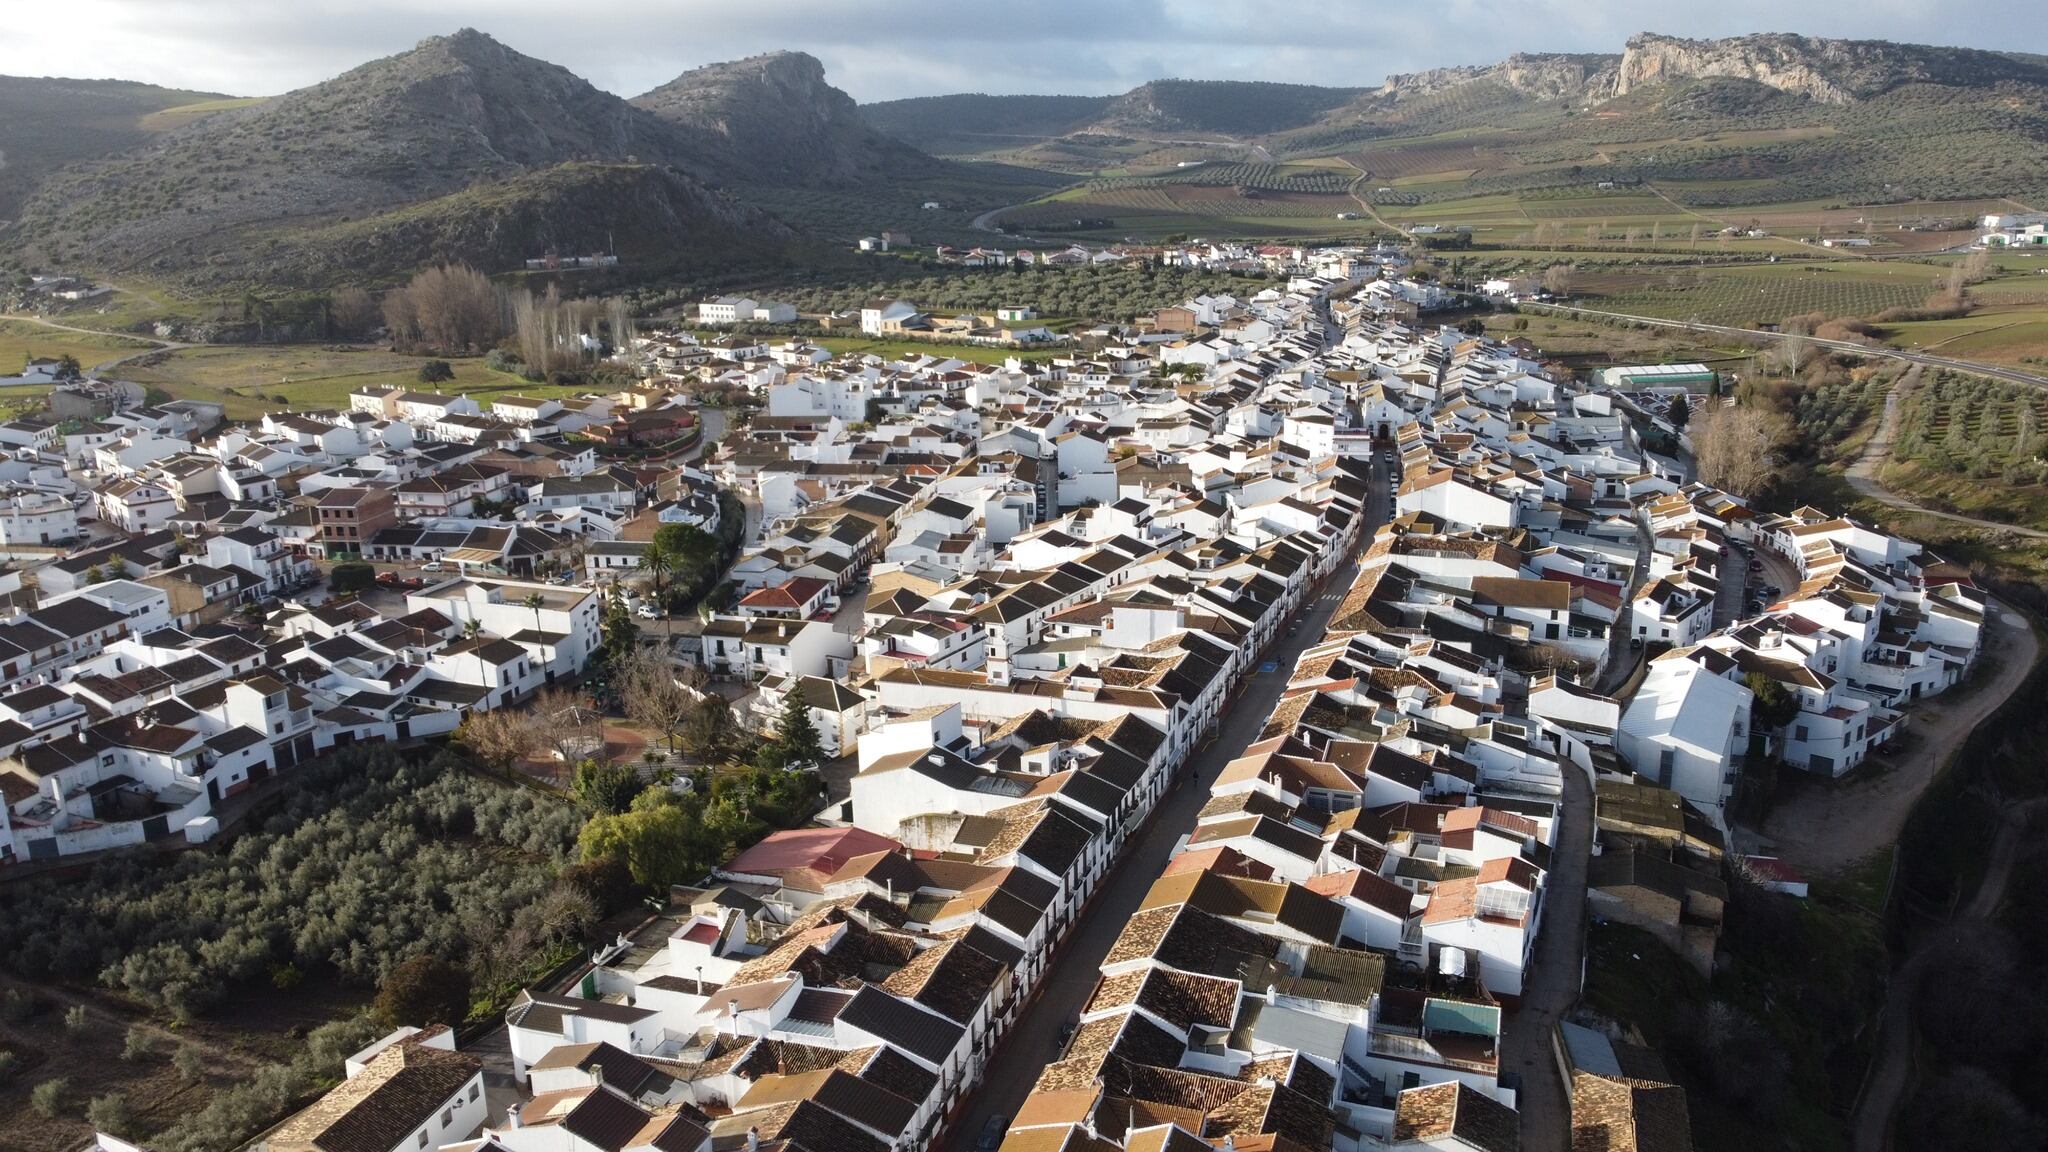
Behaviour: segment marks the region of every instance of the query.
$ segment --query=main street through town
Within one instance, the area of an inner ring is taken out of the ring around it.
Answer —
[[[1128,842],[1117,866],[1104,880],[1048,970],[1036,994],[990,1060],[986,1079],[953,1123],[949,1147],[971,1152],[993,1116],[1006,1122],[1016,1115],[1043,1065],[1057,1058],[1061,1032],[1077,1017],[1095,987],[1101,963],[1182,840],[1193,831],[1197,815],[1222,769],[1258,737],[1286,686],[1296,658],[1307,647],[1319,641],[1357,573],[1357,549],[1296,612],[1264,657],[1275,669],[1248,676],[1241,696],[1226,709],[1218,735],[1182,768],[1179,784],[1164,795],[1145,828]],[[1370,542],[1372,530],[1390,517],[1385,465],[1375,458],[1366,523],[1359,535],[1359,548]]]

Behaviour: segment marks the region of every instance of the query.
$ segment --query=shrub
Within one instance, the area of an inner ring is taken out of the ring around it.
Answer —
[[[434,359],[424,362],[417,371],[417,380],[423,384],[433,384],[449,381],[455,379],[455,373],[451,365],[445,360]]]
[[[189,1083],[195,1083],[203,1079],[208,1069],[208,1061],[205,1055],[195,1044],[181,1044],[173,1053],[171,1063],[181,1079]]]
[[[68,1080],[62,1077],[55,1077],[36,1084],[31,1093],[31,1107],[40,1115],[46,1118],[54,1118],[60,1113],[68,1087]]]
[[[435,1023],[458,1026],[467,1018],[470,1002],[471,977],[467,970],[430,955],[422,955],[409,960],[393,969],[383,983],[374,1002],[374,1011],[383,1022],[392,1027],[411,1025],[422,1027]]]
[[[97,1130],[120,1136],[131,1135],[134,1125],[133,1111],[125,1095],[117,1092],[93,1098],[88,1105],[86,1116],[89,1121]]]
[[[90,1017],[87,1008],[82,1005],[75,1005],[67,1010],[64,1015],[64,1025],[67,1031],[76,1034],[84,1032],[90,1025]]]
[[[366,590],[375,585],[375,570],[371,564],[360,562],[346,562],[335,565],[330,576],[330,587],[337,595]]]
[[[11,1082],[19,1070],[20,1058],[18,1054],[12,1051],[0,1050],[0,1084]]]
[[[144,1059],[155,1055],[158,1047],[158,1037],[141,1025],[131,1025],[126,1032],[122,1059],[127,1060]]]

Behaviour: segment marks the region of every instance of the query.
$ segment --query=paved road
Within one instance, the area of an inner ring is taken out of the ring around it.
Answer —
[[[1707,334],[1726,335],[1780,342],[1793,339],[1803,340],[1809,345],[1862,356],[1942,368],[2048,390],[2048,378],[2018,370],[1934,355],[1866,345],[1853,342],[1821,339],[1810,336],[1677,320],[1593,309],[1572,305],[1547,304],[1530,302],[1520,306],[1620,320]]]
[[[1164,795],[1146,827],[1126,844],[1121,859],[1099,889],[1040,983],[1035,1002],[1026,1007],[990,1062],[991,1072],[951,1128],[950,1147],[971,1152],[991,1116],[1014,1117],[1044,1064],[1056,1059],[1059,1034],[1065,1024],[1076,1019],[1095,986],[1101,962],[1160,874],[1178,842],[1193,829],[1197,815],[1222,768],[1257,737],[1280,697],[1299,652],[1320,638],[1357,571],[1355,553],[1330,576],[1324,590],[1297,610],[1295,635],[1281,634],[1265,658],[1278,664],[1278,671],[1248,676],[1241,696],[1227,707],[1218,737],[1191,757],[1177,786]],[[1386,520],[1388,502],[1376,459],[1372,500],[1359,542],[1369,542],[1372,529]]]

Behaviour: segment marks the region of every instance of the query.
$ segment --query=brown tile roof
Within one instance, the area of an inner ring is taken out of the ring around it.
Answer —
[[[1571,1094],[1572,1152],[1693,1152],[1689,1116],[1684,1089],[1661,1082],[1578,1072],[1573,1075]]]
[[[426,1046],[419,1035],[391,1045],[371,1059],[362,1072],[346,1080],[283,1125],[270,1137],[270,1145],[279,1152],[388,1152],[437,1115],[481,1069],[481,1061],[472,1055]]]
[[[1427,1142],[1455,1136],[1481,1152],[1519,1152],[1519,1118],[1514,1110],[1456,1081],[1402,1091],[1396,1103],[1394,1141]]]

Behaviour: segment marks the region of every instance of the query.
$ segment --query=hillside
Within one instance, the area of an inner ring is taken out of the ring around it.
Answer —
[[[562,68],[516,53],[481,33],[465,30],[255,106],[225,111],[118,156],[75,167],[47,181],[12,230],[28,259],[114,271],[138,270],[207,284],[255,279],[277,285],[319,285],[362,276],[368,269],[413,267],[443,251],[476,248],[490,227],[486,247],[507,261],[517,254],[538,256],[559,240],[595,250],[614,232],[622,249],[666,238],[670,221],[697,220],[713,240],[746,215],[737,205],[724,204],[689,172],[718,173],[720,156],[663,120],[595,88]],[[542,225],[541,204],[513,204],[519,194],[583,183],[582,177],[521,181],[558,166],[588,162],[650,166],[661,173],[638,178],[623,203],[599,197],[578,207],[587,228],[574,238]],[[481,203],[484,189],[497,208],[466,224],[448,215],[464,204]],[[439,205],[405,219],[380,220],[386,214],[423,205]],[[658,223],[646,237],[634,230]]]
[[[163,111],[224,99],[216,94],[184,91],[125,81],[0,76],[0,221],[11,219],[41,180],[64,165],[105,156],[138,145],[152,136],[151,115]]]
[[[634,98],[629,103],[676,127],[725,179],[735,182],[807,187],[834,186],[894,179],[935,169],[933,159],[877,129],[864,118],[850,96],[826,82],[823,66],[816,58],[798,52],[780,52],[689,70],[665,85]]]

